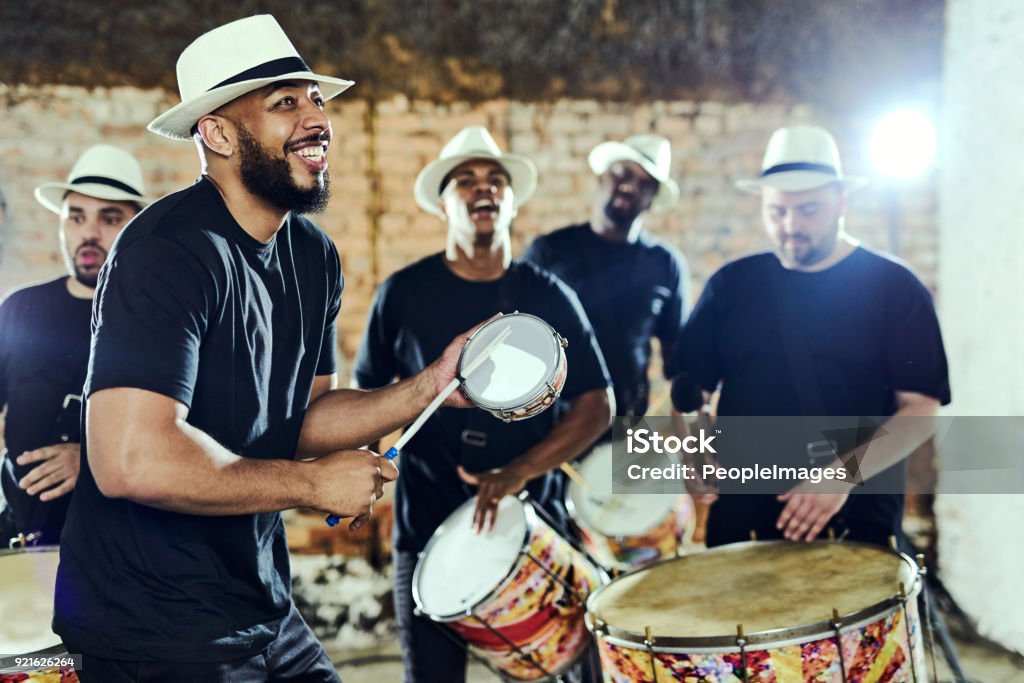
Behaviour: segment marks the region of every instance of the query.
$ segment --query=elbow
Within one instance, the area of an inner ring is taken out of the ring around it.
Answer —
[[[151,498],[147,493],[149,486],[145,467],[139,466],[144,460],[142,451],[126,445],[111,445],[100,443],[94,443],[90,438],[88,455],[90,468],[100,493],[107,498],[123,498],[143,502]]]

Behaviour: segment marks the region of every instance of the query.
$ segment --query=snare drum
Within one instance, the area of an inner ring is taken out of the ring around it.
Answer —
[[[66,649],[51,629],[56,574],[59,556],[57,547],[40,546],[12,550],[0,551],[0,644],[0,682],[27,681],[53,683],[77,682],[78,678],[72,667],[29,670],[19,666],[15,673],[4,667],[16,665],[11,656],[57,657],[66,654]]]
[[[572,480],[566,491],[566,506],[571,520],[585,547],[595,560],[608,570],[627,571],[649,564],[659,559],[674,556],[681,551],[681,542],[692,528],[694,516],[692,503],[689,495],[659,494],[612,494],[612,444],[602,442],[586,456],[579,468],[580,474],[589,486],[589,491]]]
[[[413,575],[412,590],[417,612],[451,628],[463,638],[471,653],[505,676],[526,682],[561,674],[574,664],[591,642],[583,620],[586,597],[607,578],[538,516],[532,505],[507,495],[499,504],[494,529],[477,535],[472,528],[476,497],[463,504],[437,529],[422,554]]]
[[[476,405],[506,422],[530,418],[548,408],[559,396],[565,383],[567,368],[565,352],[567,342],[544,321],[532,315],[515,312],[490,321],[482,326],[467,340],[459,360],[459,376],[465,396]],[[507,338],[496,347],[488,361],[468,378],[464,377],[463,370],[505,330],[511,330]]]
[[[712,683],[752,681],[855,683],[879,682],[894,683],[927,680],[916,599],[921,589],[921,576],[915,564],[905,556],[883,548],[853,543],[819,542],[797,544],[777,541],[724,546],[699,554],[663,561],[618,578],[592,594],[588,602],[587,626],[596,634],[605,683],[642,683],[697,680]]]

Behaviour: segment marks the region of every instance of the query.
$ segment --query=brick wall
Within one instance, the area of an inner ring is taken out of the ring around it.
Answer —
[[[539,189],[515,223],[515,250],[519,254],[532,236],[586,218],[595,181],[586,164],[587,153],[599,142],[640,132],[657,132],[672,139],[674,173],[683,194],[675,209],[651,218],[650,229],[681,248],[689,258],[695,297],[706,278],[724,261],[767,245],[758,218],[758,200],[733,189],[732,180],[756,173],[767,138],[775,127],[794,122],[818,122],[832,129],[840,143],[848,173],[871,173],[864,153],[868,120],[827,118],[804,106],[671,102],[636,105],[577,99],[548,104],[494,101],[479,105],[440,105],[398,98],[373,103],[343,96],[328,105],[335,132],[331,155],[334,196],[328,211],[317,220],[339,246],[348,283],[338,329],[344,368],[357,348],[375,285],[393,271],[443,247],[444,225],[417,207],[412,196],[413,178],[451,136],[467,124],[486,124],[506,150],[529,156],[540,168]],[[39,183],[64,178],[82,148],[101,141],[122,146],[138,155],[153,195],[187,186],[200,171],[195,150],[191,143],[174,143],[145,132],[145,123],[176,100],[162,91],[123,88],[90,90],[65,86],[39,88],[0,85],[0,184],[8,202],[8,217],[0,229],[5,248],[0,271],[0,291],[61,273],[62,263],[57,248],[57,219],[34,201],[31,190]],[[935,199],[930,178],[901,192],[902,253],[932,287],[935,283],[936,257]],[[885,247],[887,193],[879,182],[852,196],[847,228],[870,245]]]

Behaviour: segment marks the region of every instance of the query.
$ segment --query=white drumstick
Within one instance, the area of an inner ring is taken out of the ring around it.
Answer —
[[[460,386],[461,382],[459,378],[454,378],[427,407],[388,451],[384,454],[389,460],[397,456],[399,452],[449,396]],[[467,365],[463,379],[467,379],[488,360],[497,348],[511,333],[511,326],[503,330],[484,348],[482,352]]]
[[[391,460],[398,456],[400,451],[440,406],[461,384],[461,380],[457,376],[447,385],[384,455],[387,459]],[[497,348],[511,333],[511,327],[505,327],[482,351],[474,360],[467,364],[463,379],[468,379],[494,352]],[[327,525],[334,527],[340,522],[340,518],[332,514],[327,517]]]

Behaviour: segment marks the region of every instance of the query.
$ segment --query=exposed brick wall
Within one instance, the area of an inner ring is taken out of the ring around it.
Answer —
[[[599,142],[640,132],[657,132],[672,139],[674,175],[681,186],[681,201],[672,211],[651,217],[650,229],[681,248],[689,259],[695,296],[708,276],[724,261],[767,246],[759,220],[757,199],[734,190],[732,180],[756,173],[767,138],[775,127],[794,122],[818,122],[831,128],[839,140],[848,173],[870,173],[865,153],[868,121],[824,120],[809,108],[771,105],[670,102],[630,105],[571,99],[554,104],[528,104],[499,100],[478,105],[411,102],[402,96],[373,104],[344,95],[328,105],[336,136],[331,152],[334,199],[318,222],[338,244],[347,280],[339,330],[345,368],[358,345],[375,284],[395,270],[443,247],[444,225],[416,206],[411,191],[416,174],[461,127],[474,124],[487,125],[505,149],[531,157],[540,169],[539,189],[515,223],[515,251],[519,254],[533,235],[587,218],[595,181],[586,164],[587,153]],[[122,146],[138,155],[153,195],[187,186],[200,171],[196,153],[191,143],[175,143],[145,132],[144,124],[175,101],[162,91],[125,88],[89,90],[64,86],[33,88],[0,85],[0,181],[8,203],[8,219],[0,229],[6,248],[0,267],[0,291],[61,273],[56,218],[33,201],[32,190],[38,183],[64,178],[80,151],[100,140]],[[933,287],[937,261],[934,193],[929,179],[907,189],[901,196],[902,254]],[[878,182],[852,196],[847,228],[870,245],[885,247],[886,193]]]

